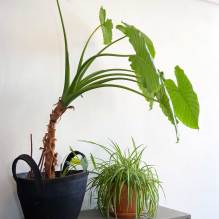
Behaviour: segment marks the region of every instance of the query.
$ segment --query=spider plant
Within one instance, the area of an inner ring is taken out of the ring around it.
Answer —
[[[162,188],[161,183],[154,167],[142,161],[142,156],[145,149],[141,145],[137,147],[133,139],[132,142],[132,148],[126,152],[122,151],[118,144],[111,140],[112,148],[107,146],[98,144],[94,142],[89,142],[89,143],[97,145],[100,147],[108,154],[109,158],[108,160],[104,160],[96,158],[91,155],[91,159],[94,167],[94,171],[97,175],[91,178],[88,188],[95,191],[97,194],[97,204],[99,209],[103,215],[109,217],[110,210],[116,214],[116,208],[121,200],[122,192],[123,187],[127,185],[127,199],[128,201],[127,206],[133,201],[132,197],[135,195],[135,199],[136,203],[132,203],[135,205],[136,211],[136,218],[139,218],[143,211],[146,210],[147,216],[152,217],[155,215],[157,209],[159,198],[159,188]]]
[[[176,134],[178,139],[177,125],[179,120],[190,128],[198,129],[199,104],[197,96],[193,89],[192,85],[182,69],[178,66],[175,67],[175,72],[177,84],[172,80],[165,78],[163,72],[158,70],[155,66],[153,60],[155,56],[155,50],[152,42],[148,36],[134,26],[126,23],[122,23],[116,26],[116,30],[121,33],[121,38],[113,39],[112,35],[113,25],[112,20],[107,18],[105,9],[101,7],[99,13],[99,20],[100,22],[91,34],[86,42],[81,54],[75,73],[71,73],[70,65],[67,35],[61,10],[59,0],[56,0],[57,4],[63,32],[65,49],[65,75],[63,92],[57,104],[51,112],[47,131],[43,139],[42,155],[39,162],[39,166],[42,171],[44,165],[45,177],[50,178],[55,177],[55,167],[57,163],[57,154],[55,151],[55,127],[58,120],[67,109],[72,107],[69,105],[77,98],[82,96],[82,94],[95,89],[110,87],[123,89],[137,94],[146,100],[152,109],[154,103],[158,104],[164,114],[175,127]],[[131,65],[126,68],[112,66],[112,68],[101,68],[94,72],[89,71],[90,67],[96,59],[109,57],[120,59],[128,59]],[[95,53],[90,57],[86,57],[86,52],[89,46],[90,41],[99,30],[102,32],[104,47]],[[128,39],[128,45],[133,47],[133,54],[124,54],[107,52],[110,47],[122,41]],[[129,83],[129,86],[120,82],[129,82],[138,85],[138,89],[134,89]]]

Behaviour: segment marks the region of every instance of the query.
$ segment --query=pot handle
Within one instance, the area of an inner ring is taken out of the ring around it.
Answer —
[[[81,155],[83,159],[84,157],[85,159],[85,156],[82,152],[78,151],[73,151],[75,152],[71,152],[67,157],[64,163],[63,170],[65,170],[68,166],[68,162],[70,162],[72,158],[73,158],[78,155]]]
[[[39,192],[42,191],[42,177],[39,169],[38,166],[31,156],[30,156],[26,154],[23,154],[19,156],[13,161],[12,168],[12,173],[15,180],[16,182],[18,178],[17,179],[16,169],[17,163],[19,160],[23,160],[24,161],[30,166],[36,180],[36,185],[37,189]]]

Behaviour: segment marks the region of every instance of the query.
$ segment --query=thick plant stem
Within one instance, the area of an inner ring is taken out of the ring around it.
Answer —
[[[48,178],[54,178],[55,176],[55,167],[57,163],[57,154],[55,151],[55,140],[56,142],[55,133],[56,130],[55,127],[58,120],[66,110],[67,109],[60,100],[52,111],[47,129],[47,133],[45,135],[43,139],[43,152],[39,165],[41,165],[44,160],[44,165],[45,177]]]

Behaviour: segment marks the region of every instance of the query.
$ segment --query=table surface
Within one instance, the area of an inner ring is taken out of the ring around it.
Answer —
[[[157,216],[153,219],[191,219],[191,216],[188,214],[174,210],[168,208],[162,207],[160,206],[158,209]],[[102,217],[98,211],[99,210],[86,210],[81,212],[80,215],[78,219],[102,219],[105,217]]]

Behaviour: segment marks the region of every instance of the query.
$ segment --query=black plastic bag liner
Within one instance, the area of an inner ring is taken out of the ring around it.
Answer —
[[[88,174],[88,172],[80,171],[72,171],[70,175],[63,177],[59,177],[52,179],[42,179],[42,177],[38,167],[34,160],[28,155],[23,154],[16,158],[13,163],[12,168],[13,176],[17,184],[17,192],[21,205],[24,215],[25,219],[77,219],[80,212],[86,189]],[[16,165],[19,160],[23,160],[31,167],[34,177],[28,177],[28,173],[24,173],[16,174]],[[77,151],[73,153],[70,153],[66,161],[68,161],[77,154],[85,155]],[[56,172],[56,175],[59,176],[61,172]]]

